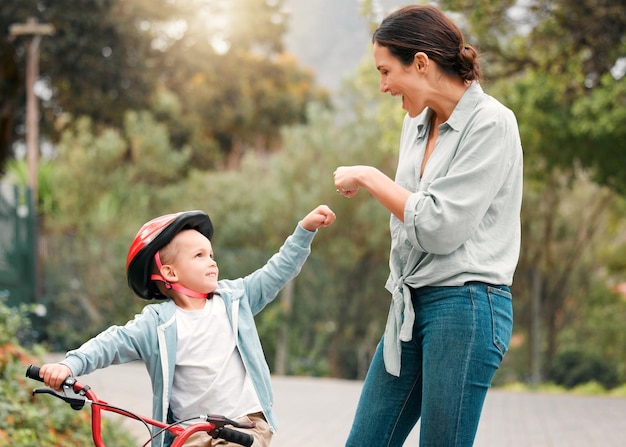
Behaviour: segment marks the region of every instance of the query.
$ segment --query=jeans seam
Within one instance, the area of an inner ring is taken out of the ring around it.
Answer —
[[[392,439],[399,422],[400,418],[403,413],[408,401],[414,390],[420,376],[417,376],[413,382],[409,392],[406,394],[406,398],[400,410],[397,415],[391,431],[390,430],[388,441],[387,439],[386,447],[390,447]]]
[[[463,369],[463,377],[462,386],[458,409],[455,433],[454,446],[458,445],[459,429],[460,423],[462,416],[463,404],[465,396],[465,390],[467,383],[467,377],[471,354],[471,349],[468,349],[464,360]],[[473,295],[473,287],[469,286],[469,294],[472,307],[472,335],[470,341],[470,346],[475,342],[476,328],[476,307]]]

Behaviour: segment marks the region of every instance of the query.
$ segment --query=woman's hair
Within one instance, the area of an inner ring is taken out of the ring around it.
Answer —
[[[407,66],[414,62],[415,53],[422,52],[437,63],[446,72],[458,76],[465,81],[481,80],[482,75],[478,60],[478,53],[473,47],[465,43],[460,29],[438,8],[428,5],[410,5],[402,8],[388,15],[373,34],[372,41],[377,44],[387,48],[391,54],[399,59],[401,63]]]

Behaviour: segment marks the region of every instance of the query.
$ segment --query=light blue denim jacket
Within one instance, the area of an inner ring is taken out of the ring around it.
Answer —
[[[399,158],[395,182],[413,192],[405,204],[403,222],[392,215],[390,222],[391,240],[390,273],[386,286],[392,298],[384,339],[384,361],[388,373],[398,376],[400,372],[401,341],[411,341],[415,315],[409,289],[427,286],[457,286],[473,281],[510,286],[519,257],[521,233],[520,216],[523,174],[523,154],[517,122],[513,112],[484,92],[477,82],[469,86],[446,122],[439,125],[435,148],[427,163],[422,177],[421,171],[432,114],[428,108],[415,118],[405,117],[401,137]]]
[[[169,407],[170,393],[172,389],[177,346],[176,307],[172,299],[158,304],[147,305],[140,314],[123,326],[113,326],[85,343],[78,350],[69,351],[62,363],[70,368],[74,376],[80,376],[110,365],[142,360],[145,364],[152,382],[153,398],[153,419],[166,421]],[[272,431],[276,431],[277,426],[273,409],[273,394],[270,375],[253,317],[273,300],[288,281],[298,274],[310,253],[310,247],[316,232],[310,232],[298,225],[293,234],[287,238],[280,250],[262,268],[243,278],[219,281],[217,291],[224,301],[231,324],[237,336],[238,347],[246,369],[253,383],[264,412]],[[162,436],[157,445],[165,445]]]

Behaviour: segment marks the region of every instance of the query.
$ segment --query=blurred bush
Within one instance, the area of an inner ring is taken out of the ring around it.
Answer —
[[[610,360],[604,358],[597,354],[574,349],[564,351],[556,355],[549,372],[549,379],[557,384],[567,388],[571,388],[591,382],[595,382],[609,389],[616,387],[619,383],[617,368]]]
[[[81,447],[93,445],[89,410],[75,411],[59,400],[46,396],[32,397],[31,390],[40,384],[24,377],[28,364],[42,364],[40,356],[42,350],[36,346],[29,350],[21,346],[18,339],[24,338],[30,327],[27,316],[30,312],[29,307],[10,308],[0,301],[0,395],[3,399],[0,403],[0,446],[25,447]],[[105,420],[103,424],[103,439],[115,439],[115,445],[121,447],[130,447],[134,445],[129,434]]]

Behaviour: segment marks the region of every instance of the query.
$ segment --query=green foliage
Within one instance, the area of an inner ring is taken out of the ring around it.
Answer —
[[[598,354],[575,350],[565,351],[555,357],[549,375],[549,379],[560,385],[570,388],[591,382],[596,382],[607,388],[612,388],[619,384],[616,371],[615,366]]]
[[[522,215],[522,251],[513,286],[516,323],[522,343],[516,354],[523,357],[525,352],[539,350],[546,365],[566,346],[588,346],[595,343],[595,348],[617,365],[622,381],[625,362],[624,352],[611,343],[624,337],[623,325],[614,326],[613,319],[609,316],[606,331],[597,329],[605,324],[593,314],[608,314],[592,296],[615,296],[605,289],[623,278],[623,256],[609,255],[611,246],[620,246],[624,227],[618,223],[624,211],[616,194],[626,192],[623,151],[615,151],[624,139],[623,123],[626,100],[623,66],[626,11],[622,2],[614,0],[572,2],[568,0],[533,2],[510,9],[511,3],[486,0],[477,8],[474,1],[444,1],[441,6],[465,14],[468,39],[484,56],[488,92],[509,106],[517,115],[525,156],[525,185]],[[610,308],[618,323],[623,316],[623,301],[615,300]],[[529,368],[539,361],[534,355],[526,354]],[[537,303],[539,315],[537,323],[532,311],[532,302]],[[612,267],[610,273],[603,267],[609,263]],[[529,346],[535,339],[538,346]]]
[[[298,220],[320,203],[327,203],[337,214],[336,224],[319,232],[314,242],[313,254],[294,283],[294,303],[284,310],[282,298],[263,312],[258,316],[259,329],[272,365],[278,337],[285,324],[289,329],[290,372],[351,377],[362,376],[381,333],[388,306],[388,294],[383,287],[387,275],[388,213],[364,191],[350,201],[336,194],[333,187],[332,173],[338,165],[370,163],[382,167],[393,165],[395,156],[390,156],[387,149],[379,147],[380,135],[378,126],[353,122],[340,126],[333,122],[333,115],[323,108],[311,107],[307,126],[297,126],[284,130],[284,150],[269,157],[250,154],[244,159],[240,170],[191,175],[180,204],[184,208],[201,207],[209,212],[215,225],[214,246],[222,277],[236,277],[244,275],[261,266],[293,230]]]
[[[626,131],[622,125],[626,108],[626,79],[623,66],[626,53],[626,8],[621,0],[583,1],[559,0],[542,0],[522,5],[518,2],[485,0],[477,8],[475,2],[464,0],[442,1],[442,7],[464,13],[470,33],[468,40],[480,49],[486,60],[486,78],[495,83],[495,95],[509,105],[517,115],[525,151],[525,159],[531,175],[550,175],[554,169],[566,170],[579,166],[590,168],[596,181],[622,194],[626,193],[625,156],[623,151],[614,151],[623,143]]]
[[[312,75],[282,53],[280,38],[285,26],[282,2],[203,0],[181,2],[142,0],[97,2],[91,9],[60,1],[38,2],[41,21],[50,20],[64,32],[42,41],[42,74],[55,89],[53,98],[44,104],[44,135],[53,136],[52,123],[58,131],[58,153],[40,166],[40,200],[45,298],[51,321],[44,336],[59,350],[73,347],[111,324],[124,322],[145,303],[132,296],[125,282],[124,261],[130,240],[145,221],[159,214],[186,209],[204,209],[212,216],[216,229],[214,244],[222,277],[240,277],[261,266],[312,207],[325,202],[338,214],[337,223],[317,235],[310,260],[294,283],[291,299],[286,291],[256,319],[272,366],[288,345],[288,373],[362,377],[383,329],[390,298],[383,286],[388,272],[388,212],[364,191],[350,201],[334,193],[331,173],[339,165],[370,164],[393,176],[403,112],[396,99],[380,94],[377,74],[370,57],[343,88],[338,111],[328,111],[326,96],[313,83]],[[624,139],[624,81],[615,62],[624,55],[624,8],[618,0],[604,0],[590,9],[589,2],[543,1],[528,3],[488,0],[477,2],[461,1],[440,2],[465,29],[468,40],[482,52],[486,77],[485,90],[507,104],[518,116],[525,153],[525,181],[522,252],[514,284],[516,334],[520,341],[505,358],[506,381],[526,377],[533,274],[540,273],[541,346],[548,365],[552,356],[571,348],[595,351],[617,368],[619,380],[625,378],[624,300],[606,289],[620,282],[625,270],[623,217],[626,209],[614,193],[595,184],[592,179],[623,193],[625,164],[619,149]],[[1,82],[3,111],[21,102],[17,67],[23,66],[22,41],[3,42]],[[33,1],[0,3],[0,25],[23,19],[35,9]],[[24,163],[11,168],[25,179]],[[524,14],[509,15],[513,2]],[[373,18],[371,1],[362,5]],[[108,58],[101,55],[104,48],[113,49]]]
[[[624,384],[611,390],[610,393],[611,396],[620,397],[626,397],[626,384]]]
[[[8,139],[2,142],[2,155],[7,156],[10,149],[8,145],[18,137],[23,137],[24,130],[12,137],[11,132],[13,126],[24,122],[24,99],[26,59],[25,47],[28,37],[22,36],[7,42],[9,26],[15,23],[24,23],[28,17],[35,17],[41,23],[48,23],[54,26],[56,34],[42,38],[40,46],[40,70],[43,80],[52,90],[50,98],[43,102],[41,109],[44,135],[48,135],[54,140],[58,130],[55,126],[63,112],[77,116],[87,114],[100,123],[117,125],[125,109],[146,106],[156,73],[148,70],[138,70],[151,55],[149,37],[137,30],[133,23],[137,18],[123,14],[116,14],[116,0],[105,0],[94,2],[90,0],[55,1],[21,0],[0,3],[0,27],[3,40],[3,53],[14,66],[15,76],[10,78],[0,73],[0,84],[6,88],[0,96],[3,107],[10,107],[6,116],[10,123],[4,130],[8,132]],[[0,164],[4,164],[4,157],[0,157]],[[167,2],[163,2],[162,8],[167,8]]]
[[[114,322],[126,322],[144,303],[132,295],[125,281],[124,261],[130,241],[141,225],[154,216],[178,209],[176,194],[171,194],[167,184],[178,191],[177,181],[183,183],[188,170],[189,152],[172,150],[167,129],[146,112],[127,112],[125,119],[125,127],[122,132],[109,128],[96,132],[88,118],[78,120],[64,132],[56,158],[48,162],[55,167],[49,178],[51,199],[50,212],[43,223],[42,237],[46,242],[47,251],[44,264],[46,297],[46,303],[52,316],[45,337],[55,348],[64,350],[76,346]],[[133,185],[131,194],[128,185]]]
[[[626,138],[626,129],[623,124],[626,120],[626,77],[622,75],[621,79],[615,79],[611,73],[605,73],[601,78],[597,87],[573,103],[572,108],[572,135],[575,140],[581,142],[580,149],[575,152],[585,166],[591,167],[597,181],[602,184],[606,184],[619,193],[626,195],[626,176],[623,171],[626,164],[626,151],[613,149],[621,147]]]
[[[393,167],[395,155],[390,156],[388,147],[378,148],[378,126],[349,123],[340,129],[333,124],[333,115],[321,106],[310,108],[309,126],[298,126],[284,132],[285,150],[271,156],[247,155],[238,171],[208,172],[191,170],[186,178],[184,152],[168,151],[167,132],[146,114],[128,113],[123,134],[110,129],[95,133],[88,120],[80,120],[64,134],[57,158],[51,162],[58,166],[52,177],[54,212],[46,218],[47,255],[46,274],[51,322],[47,333],[48,341],[59,349],[74,347],[108,325],[130,319],[128,301],[138,304],[127,289],[122,268],[128,242],[141,223],[157,214],[183,209],[202,208],[211,214],[216,230],[214,243],[222,277],[240,277],[261,266],[278,247],[303,216],[319,203],[328,203],[339,215],[339,224],[319,232],[310,262],[296,281],[295,292],[297,298],[290,312],[285,313],[277,307],[261,314],[259,324],[269,353],[276,352],[275,336],[287,323],[292,329],[290,347],[292,363],[289,371],[351,377],[362,376],[382,329],[388,303],[383,285],[387,274],[388,213],[364,192],[351,201],[338,196],[332,187],[332,172],[339,164],[372,162],[382,167]],[[178,172],[178,179],[171,178],[173,172]]]
[[[569,393],[587,395],[608,395],[618,397],[622,397],[626,396],[626,385],[608,390],[601,384],[593,380],[591,381],[577,385],[571,388],[567,388],[561,385],[557,385],[552,382],[546,382],[538,384],[528,384],[520,382],[510,382],[498,388],[512,392],[537,392],[545,394],[564,394]]]
[[[24,310],[9,309],[0,301],[0,393],[3,397],[0,407],[0,445],[8,445],[19,447],[87,446],[92,444],[89,410],[76,412],[67,405],[46,395],[31,396],[32,387],[38,383],[27,379],[24,374],[28,364],[40,364],[39,359],[35,353],[24,350],[18,343],[18,336],[23,327],[28,327],[29,323]],[[105,419],[103,426],[104,439],[115,439],[115,445],[121,447],[133,445],[129,435]]]
[[[14,345],[18,344],[19,339],[24,338],[24,334],[29,332],[31,326],[29,320],[25,316],[28,309],[24,307],[19,309],[14,309],[8,308],[4,302],[4,299],[0,299],[0,326],[2,329],[0,332],[0,346],[4,346],[12,344]]]
[[[576,386],[571,389],[573,393],[577,394],[588,395],[600,395],[606,393],[606,387],[602,384],[596,381],[592,381],[582,384]]]
[[[585,353],[592,353],[601,359],[616,376],[617,383],[626,383],[626,330],[624,330],[624,322],[626,318],[626,301],[623,296],[602,286],[596,286],[574,303],[570,301],[563,311],[563,327],[560,332],[558,340],[561,352],[581,351]],[[610,385],[607,380],[602,380],[598,377],[593,377],[599,382],[610,388],[616,384]]]
[[[308,102],[314,99],[324,100],[326,94],[314,85],[312,73],[299,67],[296,61],[282,53],[282,37],[286,27],[286,14],[281,1],[268,2],[255,0],[190,0],[185,2],[104,0],[96,2],[80,0],[0,2],[0,28],[4,37],[11,23],[24,22],[29,15],[55,27],[57,33],[42,40],[40,51],[40,71],[50,97],[41,103],[42,137],[56,143],[66,124],[77,117],[88,116],[96,126],[122,127],[126,111],[153,109],[154,115],[172,131],[175,147],[189,149],[196,167],[212,168],[226,160],[236,167],[242,154],[251,146],[256,150],[271,150],[276,147],[281,125],[302,122]],[[24,80],[26,36],[12,40],[1,40],[0,101],[0,167],[4,166],[13,142],[24,137]],[[175,97],[179,104],[176,112],[163,107],[163,91]]]
[[[593,347],[616,361],[622,372],[626,362],[626,357],[620,343],[624,343],[623,321],[626,304],[619,296],[607,290],[610,285],[619,282],[625,272],[620,266],[623,255],[609,248],[622,238],[624,232],[622,199],[607,189],[594,184],[582,172],[571,176],[560,173],[546,179],[526,178],[522,216],[522,249],[513,285],[515,325],[523,344],[520,348],[510,350],[518,356],[516,362],[528,355],[528,349],[541,349],[541,359],[548,368],[553,356],[566,347],[577,346]],[[530,329],[533,322],[540,325],[542,333],[536,334],[539,346],[532,346]],[[538,322],[533,320],[533,300],[539,307]],[[528,357],[526,365],[533,365],[537,358]],[[615,264],[613,271],[607,271],[603,265]]]

